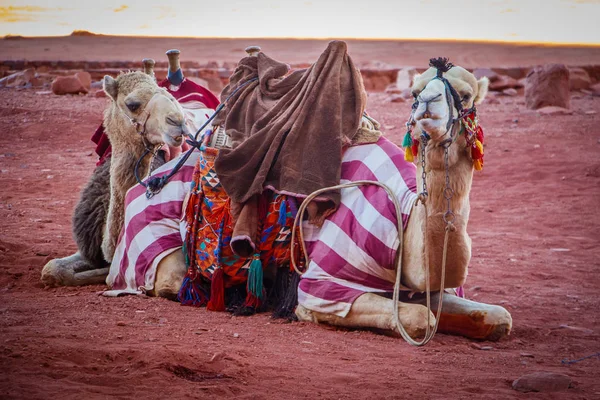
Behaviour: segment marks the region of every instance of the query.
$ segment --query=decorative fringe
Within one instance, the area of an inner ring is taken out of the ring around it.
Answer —
[[[404,157],[405,161],[412,162],[414,162],[414,158],[411,147],[407,147],[406,149],[405,147]]]
[[[182,305],[189,306],[194,306],[198,307],[206,305],[208,301],[208,297],[206,289],[203,286],[196,282],[196,280],[186,276],[183,281],[182,285],[178,293],[177,298]]]
[[[262,305],[264,296],[263,268],[259,254],[255,254],[251,263],[250,263],[247,282],[247,293],[246,300],[244,305],[254,311]]]
[[[263,295],[263,269],[259,254],[255,254],[251,263],[250,262],[248,277],[247,285],[247,289],[248,293],[253,295],[262,301]]]
[[[298,303],[298,287],[300,280],[300,275],[293,270],[287,270],[288,276],[287,285],[286,285],[284,294],[272,315],[273,318],[280,318],[290,320],[298,320],[294,312]]]
[[[482,143],[477,139],[476,139],[472,148],[471,154],[473,159],[482,159],[484,154],[484,149]]]
[[[285,225],[287,218],[287,204],[285,198],[285,196],[280,205],[279,212],[278,224],[281,226],[285,226]]]
[[[417,157],[419,150],[419,141],[415,140],[413,143],[412,147],[412,151],[413,157]]]
[[[224,286],[224,272],[222,268],[216,268],[212,275],[210,299],[207,305],[207,309],[213,311],[225,311]]]
[[[453,64],[449,62],[448,58],[444,57],[440,57],[438,58],[431,58],[429,64],[429,66],[437,69],[437,77],[441,77],[443,73],[447,72],[449,70],[454,66]]]
[[[473,165],[475,170],[480,171],[483,169],[483,159],[478,159],[480,160],[473,160]]]
[[[406,133],[403,140],[402,147],[406,147],[404,148],[410,147],[413,145],[413,141],[412,136],[410,130],[406,132]]]

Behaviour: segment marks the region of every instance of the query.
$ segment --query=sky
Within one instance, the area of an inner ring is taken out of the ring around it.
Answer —
[[[178,0],[105,0],[0,0],[0,35],[53,36],[69,35],[73,30],[85,30],[101,34],[147,36],[340,38],[421,39],[449,39],[552,43],[600,44],[600,30],[597,23],[600,18],[600,0],[345,0]]]

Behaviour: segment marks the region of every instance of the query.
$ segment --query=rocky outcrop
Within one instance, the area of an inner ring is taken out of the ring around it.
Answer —
[[[86,94],[88,90],[81,81],[75,74],[70,76],[60,76],[56,77],[52,83],[51,88],[52,92],[57,95],[76,94],[82,93]]]
[[[569,70],[565,65],[559,64],[549,64],[547,65],[535,67],[526,78],[525,89],[526,108],[535,110],[548,106],[553,106],[565,108],[570,108],[570,99]]]

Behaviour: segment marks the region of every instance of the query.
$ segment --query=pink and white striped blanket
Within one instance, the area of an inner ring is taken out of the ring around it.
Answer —
[[[382,293],[392,293],[396,274],[395,257],[399,239],[397,229],[397,217],[393,202],[382,188],[373,185],[342,189],[340,208],[326,219],[321,229],[305,222],[304,228],[308,251],[311,261],[300,282],[298,293],[299,304],[311,310],[345,317],[358,296],[367,292]],[[341,183],[363,180],[372,180],[384,183],[393,190],[401,204],[403,225],[405,229],[412,208],[417,198],[416,189],[416,166],[404,160],[404,151],[382,136],[377,143],[355,146],[346,150],[342,160]]]

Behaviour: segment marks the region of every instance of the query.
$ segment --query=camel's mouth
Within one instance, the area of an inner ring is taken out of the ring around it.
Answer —
[[[180,146],[183,144],[184,138],[181,134],[177,136],[166,135],[165,140],[166,144],[173,147]]]

